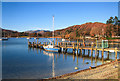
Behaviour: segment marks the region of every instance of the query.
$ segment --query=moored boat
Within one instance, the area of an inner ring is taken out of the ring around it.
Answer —
[[[6,38],[0,38],[0,40],[8,40],[8,38],[4,37]]]
[[[50,45],[46,45],[48,46],[43,46],[44,50],[54,52],[60,52],[60,48],[58,46]]]
[[[27,37],[27,39],[32,39],[29,37]]]
[[[60,52],[60,47],[54,45],[54,42],[52,45],[50,44],[46,46],[43,46],[44,50],[54,52]],[[53,43],[54,41],[54,15],[53,17]],[[50,40],[49,41],[52,43]]]

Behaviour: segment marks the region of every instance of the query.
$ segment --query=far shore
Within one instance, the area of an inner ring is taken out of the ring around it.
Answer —
[[[117,74],[120,72],[118,69],[119,68],[118,64],[120,63],[120,59],[117,59],[119,60],[109,62],[95,67],[89,67],[88,69],[82,70],[76,72],[65,74],[63,75],[50,78],[47,80],[56,79],[116,79],[117,80],[119,76],[120,79],[120,75]]]

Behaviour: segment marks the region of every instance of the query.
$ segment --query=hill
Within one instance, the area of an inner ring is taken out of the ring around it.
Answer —
[[[110,24],[106,24],[97,22],[93,23],[89,22],[90,23],[86,23],[81,25],[76,25],[68,27],[64,29],[59,30],[55,30],[55,35],[56,37],[69,38],[73,38],[73,39],[75,38],[87,36],[91,36],[95,37],[93,36],[102,37],[109,37],[113,36],[120,35],[120,32],[118,32],[120,29],[120,27],[118,25]],[[2,31],[2,35],[6,36],[7,37],[13,37],[26,36],[37,37],[35,36],[42,37],[51,37],[52,35],[52,31],[46,30],[33,30],[22,32],[14,31],[10,30],[2,29],[3,33]]]
[[[112,24],[106,24],[97,22],[93,23],[89,22],[90,23],[86,23],[81,25],[77,25],[71,26],[67,28],[59,30],[56,30],[55,33],[56,36],[61,36],[66,38],[71,37],[69,38],[74,38],[82,36],[109,36],[107,37],[112,36],[113,36],[117,35],[118,31],[117,33],[118,29],[117,27],[119,27]]]

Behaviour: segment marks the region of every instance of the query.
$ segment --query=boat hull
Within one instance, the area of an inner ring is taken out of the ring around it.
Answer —
[[[8,40],[8,38],[0,38],[0,40]]]
[[[44,50],[54,52],[60,52],[60,48],[44,48]]]

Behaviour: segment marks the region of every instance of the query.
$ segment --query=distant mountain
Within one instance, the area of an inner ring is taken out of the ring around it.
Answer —
[[[25,31],[25,33],[41,33],[42,34],[46,32],[52,32],[48,30],[28,30],[30,31]]]

